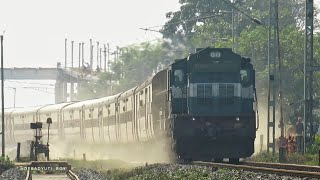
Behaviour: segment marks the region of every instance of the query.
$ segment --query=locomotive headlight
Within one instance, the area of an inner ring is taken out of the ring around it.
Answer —
[[[240,118],[238,117],[236,117],[236,121],[240,121]]]
[[[213,51],[211,52],[210,53],[210,57],[215,58],[221,58],[222,55],[220,51]]]

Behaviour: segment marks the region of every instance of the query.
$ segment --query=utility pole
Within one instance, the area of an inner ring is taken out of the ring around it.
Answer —
[[[106,45],[104,43],[104,52],[103,50],[104,54],[104,72],[106,72],[106,66],[107,68],[106,63]]]
[[[84,42],[82,42],[82,66],[84,66]]]
[[[2,108],[2,157],[5,157],[5,129],[4,112],[4,77],[3,60],[3,53],[4,55],[3,48],[3,35],[0,36],[1,46],[1,98],[2,102],[1,100]]]
[[[314,66],[313,51],[313,35],[314,23],[313,25],[314,13],[313,0],[306,0],[305,7],[305,39],[304,62],[304,117],[303,122],[304,120],[303,143],[303,152],[304,154],[306,148],[306,144],[308,144],[312,142],[313,141],[316,130],[314,130],[313,123],[313,75],[314,71],[320,71],[320,66]]]
[[[99,65],[100,69],[102,69],[102,64],[101,61],[102,63],[101,59],[102,55],[101,57],[102,53],[101,55],[102,51],[102,48],[100,48],[100,52]]]
[[[276,27],[276,48],[277,46],[276,52],[278,60],[279,86],[279,97],[280,115],[280,139],[279,158],[279,162],[281,163],[285,162],[286,143],[286,140],[284,132],[284,128],[283,109],[283,105],[282,86],[282,63],[280,53],[280,46],[279,27],[279,22],[278,17],[279,19],[278,10],[278,0],[275,0],[275,9]]]
[[[13,88],[14,92],[14,104],[13,105],[15,109],[16,106],[16,88]]]
[[[73,49],[74,41],[71,41],[71,68],[73,68]]]
[[[99,67],[99,42],[97,40],[97,67]]]
[[[236,52],[235,45],[235,27],[234,16],[235,18],[234,12],[235,14],[233,7],[232,10],[232,51],[235,52]]]
[[[93,50],[92,39],[90,39],[90,67],[89,67],[92,71],[93,63]]]
[[[268,153],[271,148],[274,156],[275,152],[275,118],[276,96],[275,80],[276,68],[276,55],[277,49],[276,32],[277,17],[276,19],[278,7],[277,9],[278,0],[270,0],[269,13],[269,23],[268,44],[269,42],[268,51],[268,75],[269,79],[268,84],[268,101],[267,122],[268,120],[267,129],[267,151]],[[271,140],[270,136],[272,136]]]
[[[79,43],[79,60],[78,64],[79,62],[78,67],[80,71],[81,65],[81,43]]]
[[[65,70],[67,67],[67,39],[65,39]]]
[[[108,51],[107,49],[108,55],[108,60],[107,64],[108,68],[108,72],[110,72],[110,50],[109,43],[107,43],[107,45]]]

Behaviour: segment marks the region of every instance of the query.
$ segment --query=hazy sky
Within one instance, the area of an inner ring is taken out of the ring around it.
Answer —
[[[0,34],[5,29],[5,55],[5,67],[56,67],[57,60],[64,64],[64,38],[68,39],[68,53],[70,63],[71,45],[70,40],[75,40],[75,49],[74,57],[77,65],[79,42],[85,42],[85,56],[88,57],[89,53],[88,44],[91,37],[95,46],[97,40],[101,43],[110,43],[111,48],[153,39],[161,37],[160,33],[150,32],[146,32],[140,29],[164,24],[166,22],[165,13],[178,10],[180,6],[177,0],[137,0],[133,1],[115,0],[56,0],[52,1],[44,0],[0,0]],[[29,81],[27,82],[15,81],[13,82],[7,82],[5,86],[17,87],[16,100],[16,106],[27,106],[41,104],[54,103],[54,97],[52,93],[42,93],[44,92],[24,88],[31,86],[35,87],[50,83],[51,85],[47,86],[51,92],[53,92],[53,86],[54,82]],[[13,88],[6,89],[6,107],[13,106]]]

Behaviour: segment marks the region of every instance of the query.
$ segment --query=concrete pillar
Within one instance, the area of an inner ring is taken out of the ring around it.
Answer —
[[[56,80],[55,87],[55,103],[59,103],[63,102],[63,85],[62,81],[58,80]]]
[[[64,81],[63,84],[63,102],[67,102],[68,93],[67,88],[68,83]]]
[[[74,101],[74,83],[75,82],[71,81],[70,86],[70,101]]]

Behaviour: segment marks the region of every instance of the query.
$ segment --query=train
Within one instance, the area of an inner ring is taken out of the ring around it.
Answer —
[[[107,97],[77,102],[68,102],[57,104],[23,108],[14,108],[5,109],[6,137],[7,142],[21,142],[32,139],[34,132],[30,127],[30,123],[43,122],[43,128],[47,128],[46,119],[50,117],[52,121],[50,128],[50,139],[65,140],[71,142],[79,141],[83,143],[116,144],[159,142],[165,139],[166,144],[177,159],[188,160],[214,161],[220,162],[227,157],[232,162],[237,162],[241,158],[250,157],[254,152],[254,143],[256,135],[256,112],[255,71],[249,58],[244,57],[234,52],[229,48],[197,48],[195,52],[182,59],[177,59],[165,68],[146,80],[141,84],[126,91]]]

